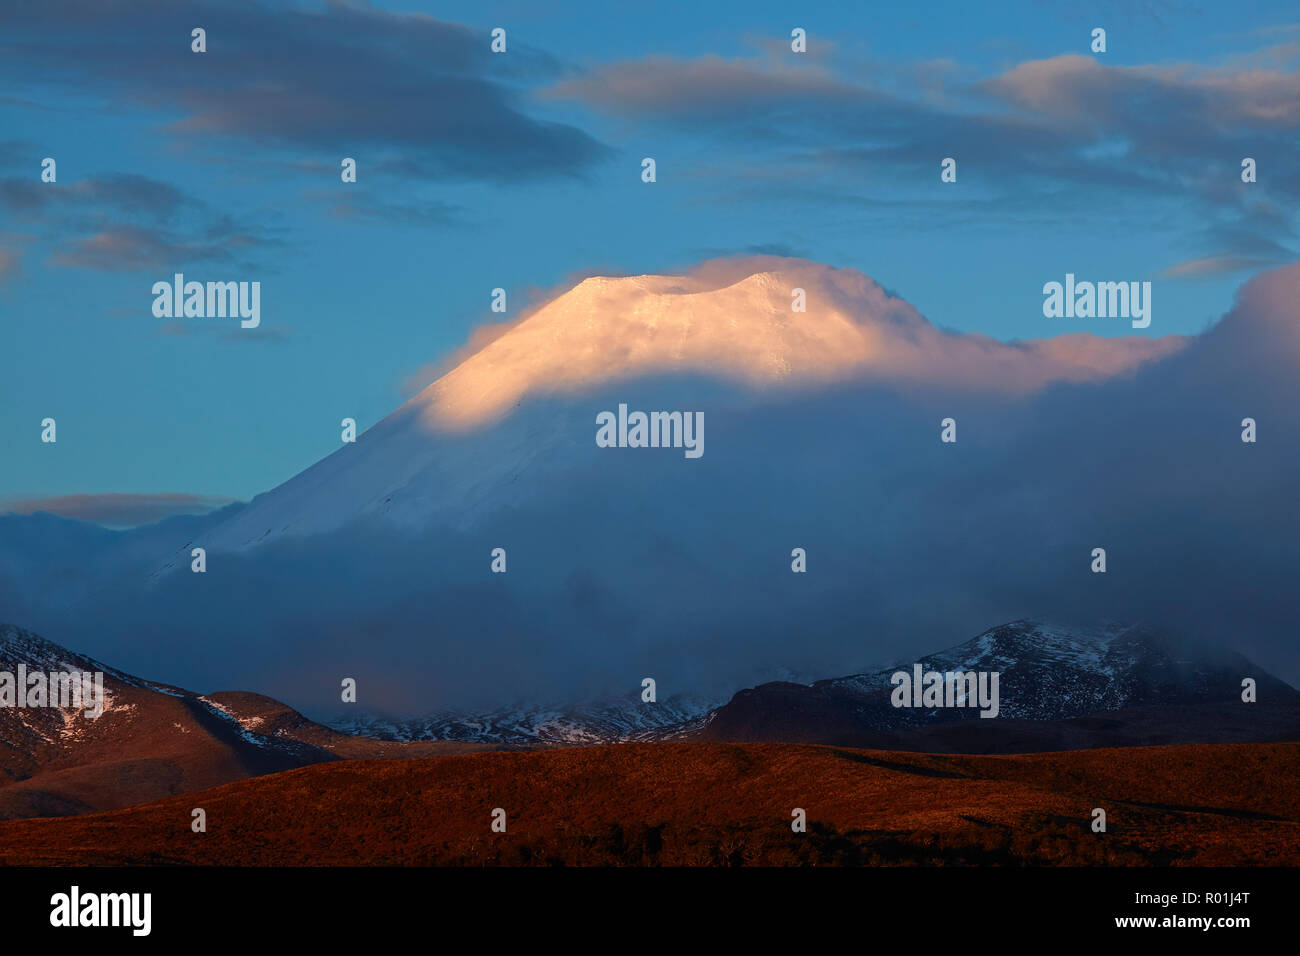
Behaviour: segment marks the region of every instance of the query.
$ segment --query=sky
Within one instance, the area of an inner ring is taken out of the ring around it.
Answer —
[[[587,274],[681,273],[714,256],[775,253],[862,270],[937,325],[1011,340],[1080,331],[1130,335],[1127,323],[1067,325],[1042,315],[1042,284],[1065,277],[1153,282],[1152,336],[1201,333],[1230,309],[1235,290],[1254,273],[1295,259],[1294,210],[1300,197],[1300,21],[1293,4],[1089,3],[914,4],[658,3],[632,9],[620,4],[451,3],[54,2],[0,7],[0,499],[69,497],[77,515],[143,521],[265,492],[337,448],[342,417],[368,428],[398,406],[483,323],[512,318]],[[194,280],[261,282],[262,322],[254,331],[227,320],[155,318],[151,286],[179,271]],[[940,160],[957,158],[958,182],[940,182]],[[1243,156],[1258,160],[1258,182],[1240,182]],[[357,159],[357,183],[340,182],[341,158]],[[58,420],[58,443],[39,441],[43,418]],[[190,29],[207,29],[207,52],[191,53]],[[57,160],[57,182],[40,182],[43,157]],[[507,52],[490,52],[492,28],[506,29]],[[807,30],[807,53],[790,51],[793,28]],[[1090,51],[1093,28],[1107,29],[1107,52]],[[507,313],[489,311],[496,287],[507,289]],[[657,182],[641,182],[642,158],[656,159]]]

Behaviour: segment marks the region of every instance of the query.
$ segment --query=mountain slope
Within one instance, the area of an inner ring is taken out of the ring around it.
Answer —
[[[1235,742],[1300,739],[1300,693],[1234,652],[1210,647],[1144,626],[1073,627],[1034,618],[996,627],[956,647],[882,670],[803,685],[784,682],[766,684],[740,692],[714,713],[701,735],[710,740],[784,740],[948,752],[997,753],[1161,743]],[[891,676],[900,670],[912,676],[916,663],[925,671],[999,673],[999,715],[983,719],[975,707],[914,708],[893,706]],[[1242,680],[1248,676],[1257,682],[1257,703],[1242,702]]]
[[[910,387],[920,384],[1000,395],[1031,393],[1051,383],[1101,381],[1176,352],[1187,343],[1182,336],[1101,338],[1085,333],[1014,343],[938,329],[907,304],[855,269],[835,269],[805,260],[763,258],[711,261],[689,276],[590,277],[518,321],[356,440],[251,503],[202,537],[209,551],[238,551],[289,537],[334,531],[361,517],[415,530],[441,521],[463,527],[480,514],[515,506],[536,493],[538,476],[590,472],[596,455],[591,407],[568,402],[647,379],[688,376],[712,382],[734,401],[850,381]],[[806,295],[807,311],[792,312],[792,289]],[[184,567],[189,559],[184,551],[165,566]]]
[[[0,707],[0,818],[63,815],[117,808],[248,777],[340,758],[425,755],[456,750],[456,745],[390,743],[348,737],[314,723],[277,701],[256,694],[226,693],[203,695],[130,675],[10,625],[0,624],[0,670],[14,675],[21,663],[29,672],[102,672],[105,706],[99,717],[87,717],[85,707]]]

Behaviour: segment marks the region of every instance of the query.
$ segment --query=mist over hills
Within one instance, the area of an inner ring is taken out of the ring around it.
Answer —
[[[677,740],[810,743],[904,751],[971,753],[1019,753],[1123,746],[1300,741],[1300,692],[1227,647],[1206,645],[1153,626],[1112,622],[1083,625],[1041,618],[1004,623],[948,648],[866,673],[808,681],[791,675],[713,701],[684,695],[648,703],[636,693],[558,705],[502,707],[487,713],[446,712],[408,721],[385,721],[344,714],[328,724],[335,729],[384,740],[533,745],[601,744]],[[969,675],[976,690],[953,695],[956,705],[913,707],[909,690],[901,707],[894,704],[896,674],[913,675],[914,671]],[[1242,699],[1246,677],[1252,682],[1253,700]]]
[[[409,716],[535,697],[552,701],[631,691],[650,675],[662,694],[726,695],[781,673],[852,674],[951,644],[953,637],[1035,614],[1151,621],[1237,650],[1292,684],[1300,679],[1294,570],[1300,563],[1300,516],[1292,498],[1300,475],[1300,264],[1261,275],[1242,288],[1234,311],[1198,338],[1100,338],[1072,333],[1124,331],[1102,320],[1044,321],[1046,339],[1016,344],[942,331],[861,274],[794,260],[709,264],[689,276],[588,280],[503,331],[419,395],[347,446],[247,505],[114,534],[47,515],[0,517],[0,616],[121,665],[182,684],[234,686],[271,694],[311,713],[336,713],[340,679],[355,677],[366,710]],[[705,454],[689,461],[679,449],[597,448],[596,415],[619,407],[704,412]],[[188,572],[192,546],[208,549],[207,573]],[[507,549],[508,573],[490,574],[491,549]],[[1092,548],[1107,549],[1107,574],[1089,572]],[[1242,418],[1258,419],[1258,443],[1240,441]],[[956,419],[958,442],[940,443],[940,419]],[[807,549],[808,573],[791,573],[791,549]],[[793,287],[806,289],[808,313],[789,311]]]

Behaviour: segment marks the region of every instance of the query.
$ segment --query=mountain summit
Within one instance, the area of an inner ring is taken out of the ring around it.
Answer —
[[[756,257],[708,261],[684,276],[592,277],[550,300],[499,335],[413,399],[431,427],[473,427],[495,419],[529,394],[586,390],[605,383],[651,375],[699,373],[752,387],[824,383],[862,377],[883,381],[931,383],[1008,392],[1031,391],[1055,381],[1088,381],[1109,377],[1176,350],[1185,341],[1179,336],[1100,338],[1086,333],[1007,344],[983,335],[942,331],[863,273],[793,258]]]

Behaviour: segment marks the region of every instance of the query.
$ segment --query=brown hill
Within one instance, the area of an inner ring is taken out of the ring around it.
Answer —
[[[0,670],[15,673],[20,662],[31,671],[101,671],[104,675],[105,707],[99,717],[86,717],[84,708],[0,707],[0,819],[66,815],[120,808],[259,775],[320,762],[359,757],[376,758],[460,753],[495,748],[452,743],[394,743],[344,735],[312,722],[284,704],[261,695],[235,692],[204,695],[132,676],[22,630],[0,624]]]
[[[1012,756],[929,755],[790,744],[650,743],[398,760],[332,762],[233,783],[212,790],[109,813],[0,823],[0,864],[446,865],[1029,864],[1138,865],[1297,865],[1300,858],[1300,743],[1154,747]],[[189,825],[194,806],[206,809],[208,833],[192,833]],[[791,810],[799,806],[807,811],[808,833],[791,832]],[[1108,812],[1108,832],[1092,833],[1090,824],[1095,806]],[[507,812],[507,833],[493,833],[489,822],[497,806]]]

